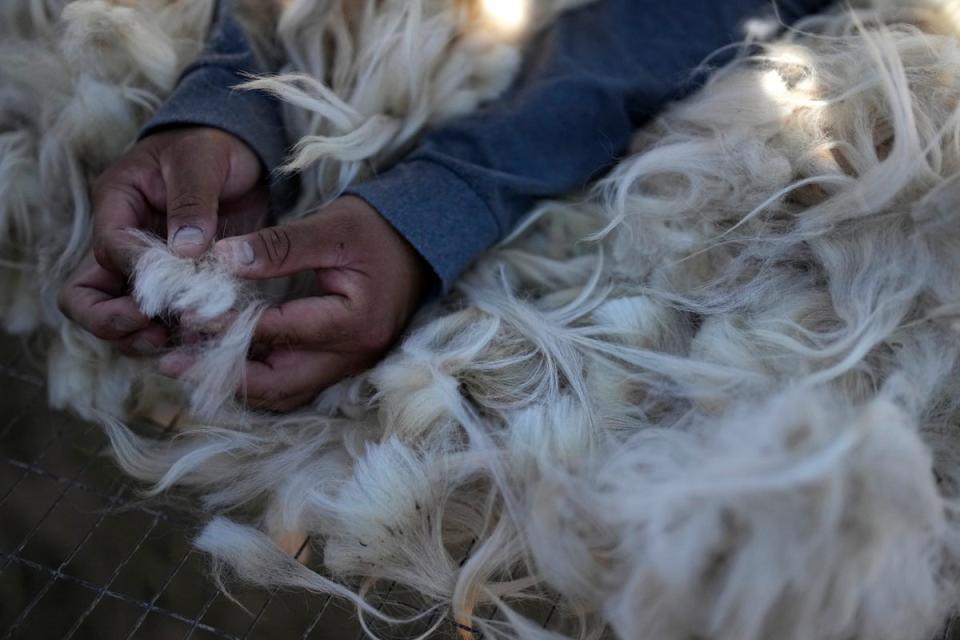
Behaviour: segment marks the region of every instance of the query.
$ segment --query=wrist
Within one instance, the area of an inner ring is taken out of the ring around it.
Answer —
[[[416,306],[440,291],[440,281],[428,261],[406,237],[382,214],[370,203],[357,195],[345,195],[336,200],[331,206],[340,208],[343,215],[349,218],[352,223],[357,224],[363,229],[373,231],[372,236],[385,238],[391,249],[404,264],[404,269],[410,276],[412,285],[411,296]]]

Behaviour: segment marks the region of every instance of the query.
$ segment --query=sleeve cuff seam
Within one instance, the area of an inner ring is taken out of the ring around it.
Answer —
[[[503,237],[503,231],[501,223],[488,204],[468,180],[451,167],[426,157],[414,155],[401,163],[409,168],[420,163],[425,164],[450,176],[466,189],[475,200],[479,202],[484,212],[493,223],[497,230],[498,237]],[[380,176],[390,172],[388,171],[381,174],[371,176],[370,180],[375,180]]]

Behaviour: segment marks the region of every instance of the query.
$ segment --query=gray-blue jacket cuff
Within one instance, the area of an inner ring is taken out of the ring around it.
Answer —
[[[140,134],[141,139],[164,128],[179,126],[207,126],[223,130],[242,140],[256,153],[268,173],[282,164],[286,151],[286,137],[278,111],[279,106],[273,97],[258,92],[238,91],[232,88],[244,80],[232,70],[216,66],[198,66],[182,78],[174,94],[149,122]]]
[[[501,235],[501,229],[484,201],[457,174],[441,165],[425,160],[410,160],[399,165],[382,175],[348,189],[346,193],[361,198],[376,209],[419,252],[432,268],[440,281],[443,291],[449,291],[460,274],[480,255],[497,242]]]

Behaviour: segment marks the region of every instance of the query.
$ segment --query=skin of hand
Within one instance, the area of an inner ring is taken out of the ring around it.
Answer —
[[[247,235],[220,240],[213,249],[243,279],[262,280],[309,272],[316,275],[317,295],[297,299],[266,309],[255,331],[255,342],[265,348],[265,355],[247,362],[243,387],[238,394],[251,407],[281,412],[290,411],[310,402],[323,389],[376,363],[402,333],[430,285],[432,271],[423,258],[374,208],[358,197],[346,196],[307,218]],[[160,372],[172,377],[181,376],[194,362],[188,354],[172,353],[160,360]]]
[[[261,164],[251,149],[238,138],[220,130],[201,126],[166,130],[145,138],[96,180],[92,195],[94,224],[93,249],[69,279],[58,297],[59,306],[63,314],[94,335],[115,344],[128,355],[148,355],[160,351],[169,339],[168,328],[142,314],[129,293],[127,281],[138,247],[127,231],[137,229],[167,237],[169,246],[182,257],[197,257],[207,252],[218,237],[243,233],[263,226],[266,220],[269,196]]]

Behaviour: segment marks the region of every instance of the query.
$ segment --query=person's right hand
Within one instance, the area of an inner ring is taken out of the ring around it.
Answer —
[[[191,127],[168,130],[145,138],[99,178],[93,188],[94,231],[93,250],[67,282],[58,298],[62,313],[95,336],[116,343],[127,355],[144,355],[160,351],[169,339],[167,328],[143,315],[129,293],[127,282],[138,248],[128,231],[135,229],[164,236],[172,250],[183,257],[198,257],[206,253],[217,238],[249,232],[261,227],[266,220],[268,197],[261,164],[251,149],[235,136],[214,128]]]

